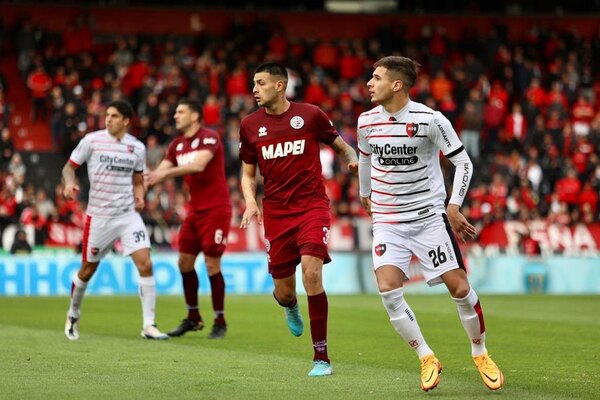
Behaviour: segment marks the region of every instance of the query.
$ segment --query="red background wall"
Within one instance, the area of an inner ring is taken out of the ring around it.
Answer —
[[[96,7],[74,7],[43,5],[34,6],[14,5],[0,5],[0,12],[6,24],[10,27],[20,16],[29,15],[33,21],[52,31],[61,31],[78,15],[85,11],[89,13],[95,24],[95,30],[99,32],[114,32],[133,33],[142,32],[184,34],[193,34],[198,32],[193,27],[193,22],[198,21],[209,34],[224,34],[234,20],[238,19],[246,23],[255,21],[259,18],[277,19],[287,33],[300,36],[317,36],[321,38],[362,38],[372,35],[380,26],[396,24],[405,26],[408,38],[419,37],[421,28],[425,25],[443,25],[450,37],[456,38],[466,26],[480,32],[488,32],[491,23],[498,22],[508,25],[510,38],[519,38],[531,25],[537,25],[555,30],[571,30],[574,26],[584,37],[599,34],[600,16],[539,16],[499,17],[479,15],[422,15],[392,14],[370,15],[315,13],[299,13],[228,11],[209,11],[197,9],[172,8]]]

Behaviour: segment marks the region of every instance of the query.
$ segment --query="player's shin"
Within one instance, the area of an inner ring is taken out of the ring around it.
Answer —
[[[199,312],[198,299],[199,280],[195,268],[190,271],[181,273],[182,279],[183,288],[185,300],[188,312],[187,319],[194,321],[198,321],[202,320]]]
[[[80,316],[80,309],[86,289],[87,289],[88,282],[85,282],[80,279],[77,274],[73,278],[71,290],[71,298],[69,310],[67,315],[70,317],[79,318]]]
[[[460,320],[471,342],[472,356],[478,356],[486,352],[485,339],[485,327],[483,313],[478,297],[474,290],[472,288],[465,298],[452,298],[456,302]]]
[[[419,358],[434,353],[427,344],[422,334],[416,318],[413,312],[403,297],[403,288],[398,288],[393,290],[385,292],[380,292],[381,297],[385,308],[390,318],[390,322],[399,335],[403,338],[408,345],[416,351]]]
[[[310,322],[311,334],[314,351],[314,360],[321,360],[328,363],[330,362],[327,351],[327,330],[328,308],[328,301],[326,293],[324,292],[320,294],[312,296],[308,296],[308,307]]]
[[[156,288],[154,276],[147,277],[139,277],[139,293],[142,307],[143,321],[143,327],[154,325],[155,321]]]
[[[217,274],[209,276],[210,283],[211,287],[211,297],[215,318],[214,324],[225,325],[224,310],[225,288],[225,282],[222,273],[218,272]]]

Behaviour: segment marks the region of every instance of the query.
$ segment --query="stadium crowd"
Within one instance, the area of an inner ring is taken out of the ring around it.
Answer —
[[[14,33],[20,73],[31,92],[32,118],[47,121],[56,152],[66,157],[85,133],[103,128],[103,108],[110,100],[126,98],[138,112],[131,131],[146,144],[148,169],[154,169],[163,157],[167,144],[175,135],[173,116],[178,99],[185,95],[203,102],[204,125],[221,132],[225,146],[226,168],[234,212],[234,223],[238,224],[244,208],[240,189],[238,152],[240,120],[256,108],[251,90],[253,69],[266,59],[284,63],[289,69],[288,98],[316,104],[326,111],[346,142],[356,147],[356,123],[358,115],[372,107],[366,85],[372,71],[372,63],[383,55],[402,54],[420,61],[423,69],[410,97],[441,111],[450,119],[474,162],[475,174],[463,214],[479,227],[494,221],[543,219],[562,224],[599,222],[600,166],[597,150],[600,143],[600,37],[582,37],[575,27],[569,31],[556,31],[533,25],[522,38],[510,40],[507,26],[490,23],[488,32],[477,32],[466,26],[459,38],[450,38],[440,26],[423,26],[419,37],[407,38],[401,26],[382,26],[373,37],[362,40],[322,40],[317,37],[296,37],[288,34],[275,23],[260,19],[253,24],[234,23],[227,35],[218,38],[205,34],[193,37],[138,35],[94,34],[91,21],[83,14],[64,32],[52,32],[25,19],[13,27],[3,27],[2,38]],[[46,221],[82,224],[86,201],[70,202],[63,200],[60,184],[52,194],[26,180],[26,167],[12,144],[4,95],[5,82],[0,91],[1,156],[0,191],[0,228],[9,223],[34,224],[39,234],[35,242],[43,244]],[[322,149],[323,171],[335,218],[366,217],[358,198],[358,180],[342,171],[329,148]],[[178,181],[170,180],[149,190],[144,217],[149,224],[178,224],[185,214],[185,196]],[[447,187],[451,186],[451,167],[447,176]]]

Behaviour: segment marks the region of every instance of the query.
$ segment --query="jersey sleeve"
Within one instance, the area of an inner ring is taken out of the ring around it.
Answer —
[[[429,139],[438,146],[446,157],[450,157],[463,149],[463,145],[450,122],[443,114],[438,111],[436,111],[429,126]]]
[[[144,172],[146,165],[146,149],[144,145],[140,143],[142,145],[140,145],[136,162],[134,166],[134,172],[141,173],[139,172]]]
[[[361,124],[360,117],[357,124],[357,133],[358,149],[360,154],[366,157],[370,156],[371,155],[371,151],[366,135],[366,131],[364,128],[360,128]]]
[[[174,140],[170,142],[165,155],[165,160],[169,161],[172,165],[176,166],[178,165],[176,155],[176,148],[178,141]]]
[[[248,137],[247,128],[243,122],[240,125],[240,140],[239,159],[244,162],[248,164],[256,164],[258,160],[255,147],[249,142]]]
[[[76,147],[71,154],[69,158],[69,162],[73,165],[77,167],[88,161],[91,156],[92,152],[92,148],[91,141],[88,135],[85,135],[79,142]]]
[[[221,140],[219,135],[217,131],[211,130],[206,130],[202,140],[198,148],[200,150],[208,150],[214,155],[219,148]]]
[[[329,145],[333,143],[339,135],[332,122],[329,118],[321,109],[317,109],[317,111],[314,122],[317,135],[319,141]]]

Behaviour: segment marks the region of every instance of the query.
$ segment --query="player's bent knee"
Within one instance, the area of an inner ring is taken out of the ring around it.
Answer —
[[[392,291],[398,289],[402,289],[402,286],[398,286],[398,285],[392,282],[378,282],[378,289],[380,293],[384,293]]]
[[[152,276],[153,274],[153,268],[152,263],[149,258],[148,260],[144,260],[136,264],[136,266],[138,269],[140,276]]]
[[[83,281],[85,282],[89,281],[94,274],[97,269],[98,265],[98,263],[91,263],[85,262],[81,267],[79,272],[78,273],[79,278]]]
[[[466,282],[461,282],[461,283],[452,288],[449,288],[449,290],[451,297],[456,298],[462,298],[466,297],[469,293],[471,289],[470,285],[465,281]]]
[[[284,292],[275,290],[275,296],[274,294],[275,299],[279,304],[283,306],[290,303],[293,299],[295,295],[295,293],[291,291],[286,291]]]
[[[403,288],[397,288],[387,291],[381,291],[380,293],[384,306],[388,312],[388,313],[392,313],[400,308],[404,302],[403,293]]]

